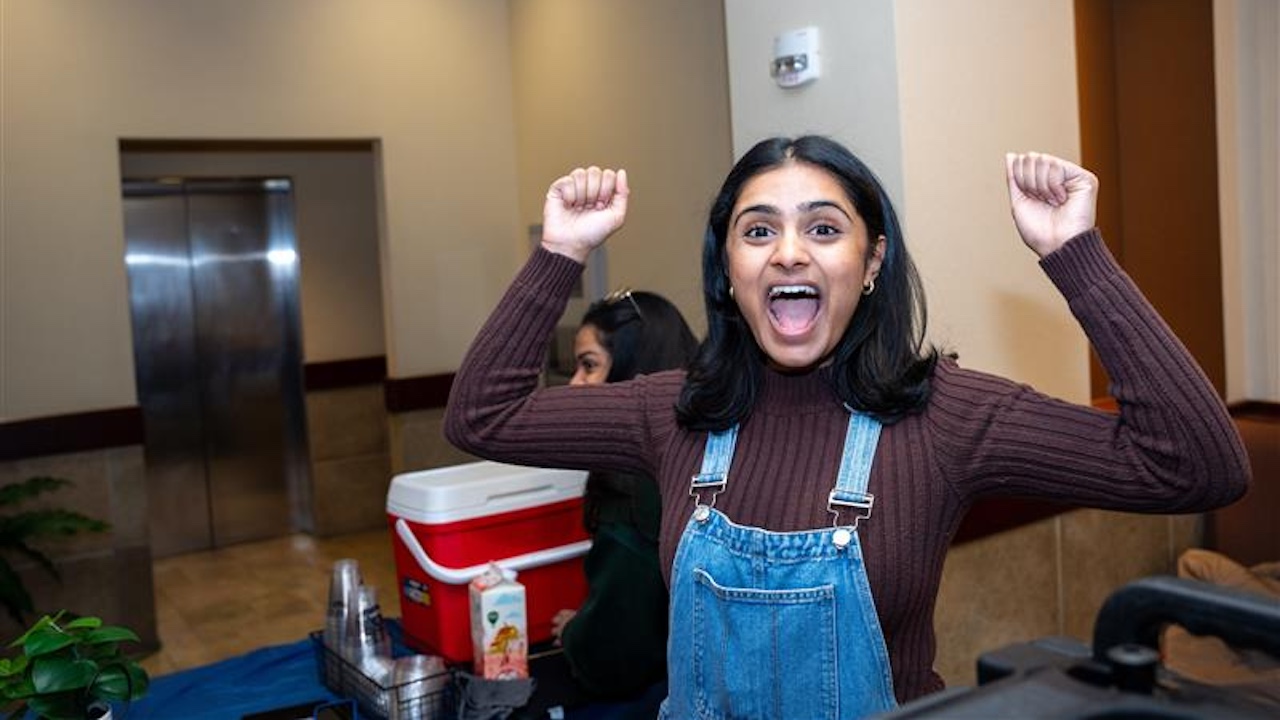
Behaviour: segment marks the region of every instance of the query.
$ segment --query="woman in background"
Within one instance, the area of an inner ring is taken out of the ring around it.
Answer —
[[[668,594],[658,560],[658,542],[661,513],[660,497],[654,478],[644,474],[592,472],[587,479],[583,521],[594,542],[585,560],[589,594],[579,610],[562,610],[553,620],[553,633],[559,638],[575,681],[591,700],[629,700],[666,678],[666,649],[668,618]],[[594,303],[584,315],[574,342],[575,371],[570,385],[594,385],[629,380],[639,375],[687,367],[697,350],[697,341],[677,308],[662,296],[649,292],[622,290]]]

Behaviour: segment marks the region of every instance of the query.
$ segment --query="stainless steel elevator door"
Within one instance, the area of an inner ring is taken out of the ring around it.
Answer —
[[[190,180],[168,183],[125,181],[124,194],[127,252],[139,400],[145,417],[148,496],[152,547],[155,557],[289,534],[310,525],[301,509],[309,507],[309,497],[298,299],[298,258],[293,234],[290,186],[286,180],[221,181]]]

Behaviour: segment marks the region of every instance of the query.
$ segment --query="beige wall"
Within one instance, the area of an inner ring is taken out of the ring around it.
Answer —
[[[1187,548],[1203,544],[1200,516],[1154,516],[1083,509],[959,546],[948,555],[934,619],[939,644],[935,668],[949,686],[976,684],[976,659],[983,653],[1014,643],[1052,636],[1065,636],[1090,644],[1095,617],[1104,599],[1118,587],[1137,578],[1175,572],[1177,557]]]
[[[546,189],[551,181],[577,166],[626,167],[633,194],[626,225],[606,246],[608,284],[659,291],[675,302],[699,335],[705,326],[701,292],[700,249],[708,206],[732,162],[722,7],[718,1],[656,0],[511,0],[511,16],[521,221],[524,226],[540,223]],[[573,303],[566,313],[576,322],[586,304]]]
[[[1216,91],[1218,112],[1219,196],[1222,231],[1222,257],[1228,400],[1266,400],[1280,403],[1280,6],[1273,0],[1214,0],[1214,16]]]
[[[549,180],[578,163],[624,164],[631,170],[637,195],[631,220],[608,252],[610,282],[656,289],[674,298],[697,328],[702,328],[697,252],[707,204],[731,160],[720,3],[522,2],[298,0],[174,3],[163,0],[0,0],[3,5],[3,306],[0,363],[0,421],[135,404],[116,149],[119,138],[272,139],[369,139],[381,147],[376,174],[385,342],[393,377],[451,372],[528,249],[525,227],[540,220],[540,199]],[[371,338],[326,338],[307,323],[307,359],[325,359],[345,345],[372,347]]]
[[[0,0],[3,104],[3,247],[0,370],[0,421],[136,404],[125,277],[117,141],[124,138],[340,138],[381,140],[382,267],[389,362],[396,376],[450,372],[518,261],[511,245],[523,237],[517,218],[515,150],[507,8],[503,3],[462,0],[327,0],[227,0],[211,3],[158,0]]]
[[[165,177],[286,177],[292,180],[296,239],[299,256],[300,297],[304,361],[309,363],[384,355],[385,346],[379,254],[374,153],[370,150],[342,150],[192,153],[180,152],[125,152],[121,159],[121,177],[142,179]]]
[[[1080,402],[1089,401],[1087,342],[1060,295],[1038,268],[1035,255],[1022,244],[1010,220],[1003,164],[1006,151],[1038,150],[1076,160],[1080,157],[1072,0],[954,0],[940,3],[923,0],[905,0],[894,4],[897,26],[906,203],[904,223],[928,291],[932,337],[959,352],[962,364],[1027,382],[1052,395]]]
[[[783,3],[766,0],[728,0],[725,4],[733,117],[734,155],[739,157],[758,141],[771,135],[826,134],[846,144],[878,174],[896,203],[902,202],[902,143],[894,7],[890,0],[873,0],[849,3],[820,0],[795,0]],[[782,32],[811,26],[818,27],[823,77],[800,88],[780,88],[769,74],[774,37]]]
[[[1008,225],[998,163],[1004,149],[1033,147],[1075,156],[1077,148],[1068,0],[826,3],[737,0],[729,3],[514,1],[506,5],[459,0],[175,3],[158,0],[1,0],[4,102],[0,258],[0,421],[135,404],[118,182],[118,138],[339,138],[379,140],[378,190],[385,345],[395,377],[451,371],[528,248],[525,227],[538,220],[541,193],[551,178],[578,162],[629,165],[638,191],[632,220],[608,250],[611,283],[651,287],[671,295],[700,328],[696,251],[706,206],[732,157],[763,135],[812,131],[834,134],[867,158],[896,198],[931,295],[934,337],[960,350],[965,364],[1017,377],[1056,394],[1085,399],[1084,341]],[[1276,247],[1276,8],[1266,0],[1217,0],[1219,73],[1230,399],[1280,400],[1280,259]],[[784,92],[766,74],[774,34],[812,23],[823,29],[824,77],[813,86]]]

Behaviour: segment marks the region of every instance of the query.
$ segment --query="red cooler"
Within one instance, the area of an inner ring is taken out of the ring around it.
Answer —
[[[394,477],[387,496],[387,512],[392,532],[405,642],[421,651],[438,654],[454,664],[472,660],[468,584],[492,561],[519,572],[516,579],[526,587],[529,641],[538,642],[551,639],[551,619],[560,609],[577,609],[587,594],[582,558],[591,545],[583,526],[582,503],[586,472],[531,468],[486,461],[403,474]]]

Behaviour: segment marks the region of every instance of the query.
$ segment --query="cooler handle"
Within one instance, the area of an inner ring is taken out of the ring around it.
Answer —
[[[466,584],[484,572],[488,568],[489,562],[464,568],[451,568],[440,565],[429,557],[407,523],[402,517],[395,522],[396,531],[410,553],[425,572],[434,579],[447,584],[458,585]],[[592,541],[588,539],[552,548],[540,550],[495,561],[501,568],[519,571],[535,568],[582,556],[590,549]]]

